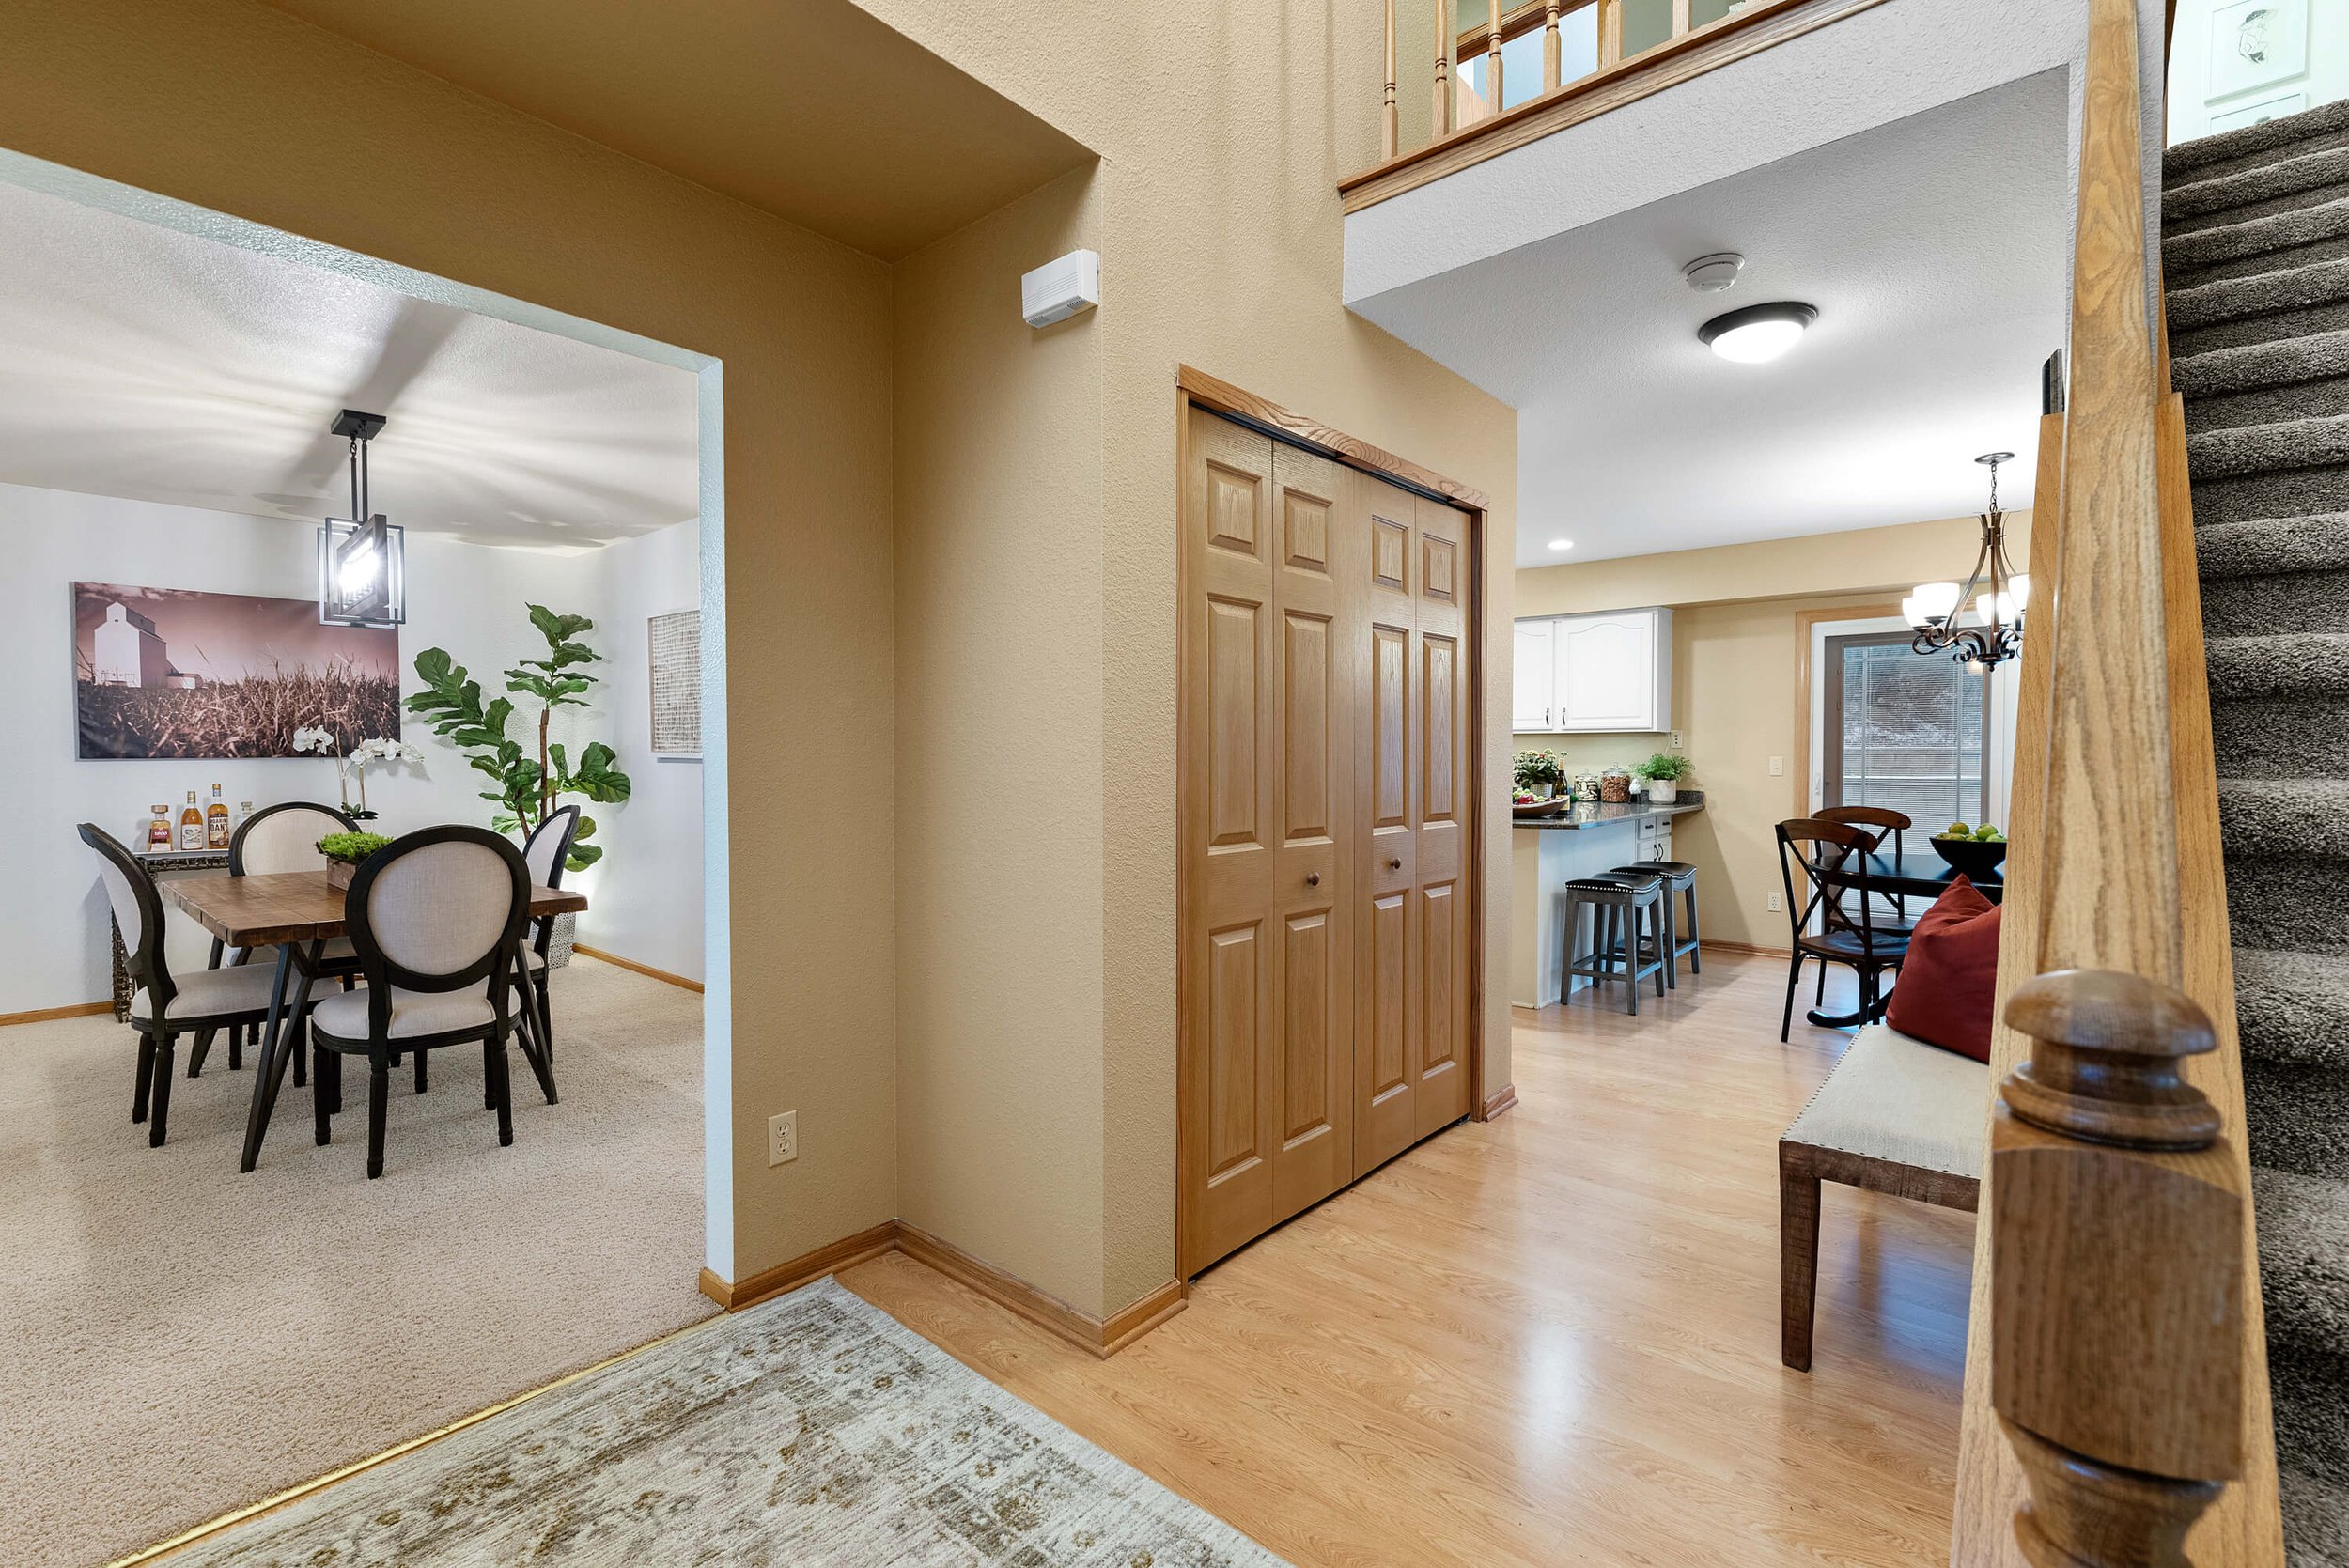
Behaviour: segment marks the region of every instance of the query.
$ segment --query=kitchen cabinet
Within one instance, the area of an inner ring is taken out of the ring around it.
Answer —
[[[1658,607],[1590,614],[1532,618],[1516,622],[1512,728],[1517,733],[1659,732],[1671,729],[1672,610]]]

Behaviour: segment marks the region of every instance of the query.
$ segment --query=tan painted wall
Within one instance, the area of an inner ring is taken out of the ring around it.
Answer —
[[[908,341],[900,356],[899,442],[928,455],[900,459],[901,542],[958,532],[1003,539],[1021,560],[1061,517],[1082,528],[1070,471],[1098,475],[1098,519],[1059,542],[1098,582],[1098,610],[1046,628],[1006,606],[963,605],[941,626],[903,631],[900,691],[936,680],[963,691],[960,660],[993,668],[998,636],[1064,666],[1065,711],[1009,711],[955,835],[909,823],[899,849],[938,906],[903,924],[900,997],[910,1063],[901,1129],[907,1216],[950,1216],[989,1258],[1032,1260],[1030,1281],[1090,1312],[1118,1310],[1173,1277],[1174,1157],[1175,367],[1183,362],[1485,490],[1497,508],[1486,568],[1489,798],[1503,800],[1516,429],[1515,413],[1342,308],[1339,178],[1377,157],[1378,8],[1246,0],[1156,17],[1013,0],[870,0],[868,9],[1104,155],[1070,221],[1102,256],[1102,307],[1057,331],[1090,340],[1099,366],[1098,454],[1034,421],[988,449],[932,440],[918,425],[1043,378],[1019,353],[1016,273],[1056,254],[1055,218],[1036,210],[1005,218],[1032,234],[962,233],[904,264],[896,301],[906,322],[950,293],[993,352],[939,367],[954,396],[921,392],[928,346]],[[1507,822],[1495,819],[1486,831],[1486,1046],[1496,1085],[1507,1081]],[[930,1085],[1065,1060],[1072,1071],[1020,1083],[1022,1116],[1006,1124],[966,1114]],[[1097,921],[1098,976],[1060,976],[1043,1000],[1030,984],[1066,940],[1063,912]],[[1035,929],[991,936],[997,967],[939,960],[955,935],[1009,920]],[[1097,764],[1015,768],[1098,731]],[[1050,520],[1028,515],[1029,485],[1051,496]]]
[[[888,272],[879,263],[244,0],[11,0],[0,16],[0,146],[721,357],[724,367],[734,917],[736,1271],[743,1275],[895,1214],[892,937],[893,768]],[[766,1115],[797,1106],[804,1151],[795,1163],[770,1171],[763,1157]]]
[[[1517,614],[1541,614],[1652,604],[1674,606],[1673,721],[1694,769],[1688,785],[1704,790],[1707,809],[1673,821],[1673,856],[1697,865],[1703,931],[1707,939],[1781,949],[1790,941],[1786,915],[1767,908],[1767,895],[1781,887],[1773,826],[1795,814],[1808,766],[1797,741],[1805,696],[1797,681],[1801,613],[1893,604],[1915,582],[1961,573],[1969,566],[1980,529],[1972,519],[1962,519],[1519,571]],[[1515,749],[1558,751],[1576,771],[1635,764],[1668,747],[1668,734],[1514,737]],[[2030,516],[2009,514],[2009,557],[2027,558]],[[1769,775],[1770,757],[1785,758],[1785,773]]]

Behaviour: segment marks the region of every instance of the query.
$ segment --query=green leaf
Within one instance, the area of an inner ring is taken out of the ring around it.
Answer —
[[[577,844],[576,838],[566,862],[567,869],[576,871],[584,869],[602,858],[604,851],[600,846]]]
[[[414,667],[418,675],[429,685],[438,687],[449,674],[452,667],[451,658],[444,650],[435,647],[427,649],[417,655],[414,660]]]
[[[597,825],[594,818],[583,814],[578,820],[573,836],[573,840],[575,844],[592,837],[596,831]]]

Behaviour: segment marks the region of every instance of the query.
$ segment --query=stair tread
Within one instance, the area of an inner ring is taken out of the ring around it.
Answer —
[[[2229,427],[2192,434],[2187,441],[2188,471],[2194,480],[2234,477],[2248,474],[2327,467],[2349,463],[2349,414],[2337,414],[2258,425]]]
[[[2173,274],[2223,262],[2309,244],[2349,234],[2349,195],[2285,211],[2271,213],[2164,238],[2160,243],[2165,268]]]
[[[2304,383],[2349,374],[2349,328],[2178,356],[2172,362],[2172,385],[2189,399]]]
[[[2349,300],[2349,258],[2337,258],[2241,277],[2226,278],[2170,291],[2166,303],[2169,324],[2173,334],[2217,324]]]
[[[2239,947],[2233,951],[2238,1032],[2244,1056],[2304,1065],[2349,1066],[2349,957],[2279,950]]]
[[[2228,858],[2349,861],[2349,778],[2257,779],[2222,778],[2217,782],[2221,846]]]
[[[2206,580],[2349,570],[2349,512],[2295,518],[2266,519],[2210,524],[2196,531],[2197,574]]]
[[[2210,639],[2206,646],[2210,688],[2214,700],[2349,693],[2349,633],[2307,632]]]
[[[2168,185],[2163,197],[2163,218],[2191,218],[2349,180],[2349,147],[2330,147],[2288,157],[2243,169]]]
[[[2349,128],[2349,100],[2341,100],[2287,116],[2183,142],[2167,148],[2162,159],[2165,178],[2176,177],[2202,167],[2281,147]]]
[[[2349,1343],[2349,1179],[2307,1175],[2254,1167],[2251,1176],[2263,1294],[2271,1337],[2313,1348],[2331,1349]]]

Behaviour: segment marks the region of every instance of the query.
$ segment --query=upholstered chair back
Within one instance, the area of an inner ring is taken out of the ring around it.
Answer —
[[[535,885],[559,888],[571,842],[581,815],[581,808],[576,805],[566,805],[550,814],[530,835],[522,850],[530,879]]]
[[[289,802],[269,807],[248,818],[239,829],[229,846],[230,871],[237,875],[265,875],[325,869],[328,862],[316,846],[319,840],[329,834],[355,830],[354,821],[334,808],[305,802]]]
[[[163,955],[161,898],[154,886],[152,875],[124,846],[93,824],[83,823],[77,833],[99,855],[101,881],[122,939],[127,970],[137,985],[168,998],[171,988]]]
[[[450,825],[404,835],[364,863],[354,877],[347,905],[351,935],[373,986],[379,962],[390,983],[409,989],[445,990],[485,978],[516,942],[527,909],[527,874],[521,856],[508,840],[485,829]]]

